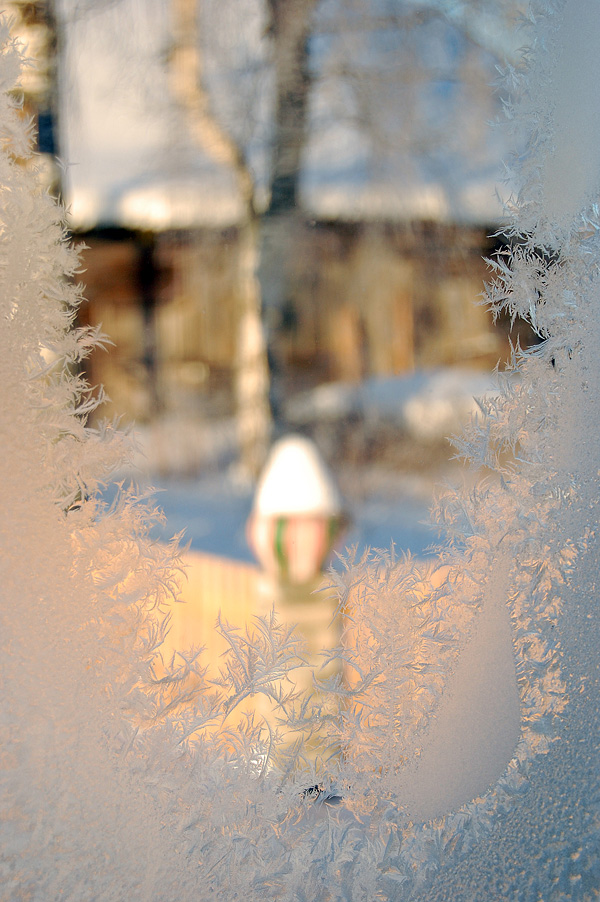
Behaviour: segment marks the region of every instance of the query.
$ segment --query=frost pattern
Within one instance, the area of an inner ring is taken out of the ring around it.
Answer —
[[[346,626],[341,646],[323,657],[340,665],[336,677],[314,672],[315,694],[308,700],[294,689],[293,673],[305,666],[299,639],[269,616],[244,629],[218,623],[229,648],[219,679],[209,679],[199,649],[162,659],[161,645],[180,580],[176,543],[167,548],[150,539],[156,510],[125,486],[111,507],[97,493],[127,454],[127,441],[109,424],[94,432],[85,416],[98,401],[78,373],[78,363],[103,336],[71,328],[81,295],[74,282],[78,257],[66,240],[61,210],[37,188],[35,165],[25,169],[15,160],[28,154],[28,134],[12,92],[21,64],[5,23],[0,31],[0,253],[1,529],[0,900],[307,900],[545,900],[597,898],[600,875],[598,620],[596,606],[598,491],[600,213],[591,201],[600,178],[585,186],[586,207],[576,217],[551,194],[546,162],[568,139],[553,132],[553,101],[561,69],[550,62],[568,50],[563,24],[594,3],[535,1],[531,14],[537,44],[526,54],[523,70],[508,70],[507,113],[529,141],[517,165],[523,183],[511,217],[512,249],[493,263],[490,307],[529,317],[541,343],[528,351],[515,348],[512,369],[498,377],[502,390],[457,442],[458,453],[482,472],[475,489],[441,492],[434,512],[446,541],[438,557],[428,565],[390,552],[376,552],[330,576]],[[278,726],[245,712],[248,697],[261,697]]]

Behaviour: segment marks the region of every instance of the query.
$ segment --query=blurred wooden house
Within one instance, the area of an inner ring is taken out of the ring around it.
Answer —
[[[466,365],[490,369],[508,352],[507,331],[492,323],[488,310],[477,303],[483,291],[487,268],[482,255],[492,250],[485,229],[426,222],[408,224],[315,222],[305,224],[296,257],[297,271],[296,289],[281,317],[279,340],[288,394],[328,381],[353,381],[443,365]],[[107,352],[96,352],[91,360],[91,381],[105,385],[114,412],[136,420],[145,420],[155,412],[189,415],[220,416],[233,413],[233,387],[239,307],[234,276],[239,251],[236,228],[173,232],[157,235],[153,243],[156,267],[156,294],[151,341],[155,343],[155,370],[150,376],[141,272],[144,238],[134,232],[105,230],[86,233],[83,261],[87,303],[82,310],[83,321],[100,323],[115,345]]]
[[[481,256],[490,253],[502,208],[493,193],[501,171],[502,141],[488,138],[486,122],[495,115],[499,101],[490,87],[499,52],[492,39],[485,45],[447,17],[426,16],[405,36],[397,22],[398,44],[390,49],[390,22],[379,22],[378,3],[364,0],[364,24],[343,30],[330,18],[344,2],[327,4],[311,41],[312,99],[301,177],[301,206],[289,297],[276,315],[277,348],[288,394],[330,380],[354,380],[441,365],[493,366],[507,351],[506,335],[478,302],[487,272]],[[95,352],[88,364],[91,383],[104,385],[113,405],[103,411],[142,421],[157,415],[222,416],[232,412],[240,304],[235,276],[240,254],[240,202],[230,170],[194,138],[182,110],[174,103],[165,67],[158,65],[171,38],[167,4],[157,4],[152,16],[145,16],[138,3],[125,1],[97,9],[92,24],[82,16],[62,19],[65,81],[61,109],[61,142],[67,163],[63,188],[74,232],[84,240],[85,322],[100,323],[115,345],[109,352]],[[265,193],[268,150],[266,125],[252,146],[258,198]],[[220,92],[214,61],[205,47],[214,100],[223,104],[223,116],[235,118],[235,91]],[[351,51],[362,67],[351,75],[357,86],[349,111],[339,107],[346,85],[341,64]],[[376,84],[366,81],[376,59],[380,70]],[[260,34],[260,23],[248,22],[249,34]],[[244,95],[251,66],[238,84]],[[252,65],[265,67],[259,50]],[[468,27],[477,32],[477,13]]]

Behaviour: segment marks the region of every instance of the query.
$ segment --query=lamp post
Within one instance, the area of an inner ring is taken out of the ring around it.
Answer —
[[[292,586],[308,586],[317,579],[336,541],[340,537],[346,521],[341,497],[331,474],[313,442],[307,438],[297,435],[288,435],[276,442],[271,451],[259,480],[252,512],[247,525],[247,537],[251,548],[265,572],[282,584]]]
[[[258,483],[253,508],[247,524],[248,541],[263,570],[262,578],[258,582],[258,605],[262,614],[273,607],[281,622],[296,626],[305,643],[304,656],[310,668],[301,668],[288,674],[299,691],[314,696],[313,672],[320,679],[331,677],[340,667],[335,661],[323,666],[322,650],[335,648],[340,641],[342,620],[337,611],[337,602],[334,596],[323,593],[315,594],[323,568],[335,543],[341,536],[346,524],[342,500],[334,479],[313,442],[299,435],[287,435],[274,444]],[[316,733],[312,740],[312,754],[318,758],[319,738]]]

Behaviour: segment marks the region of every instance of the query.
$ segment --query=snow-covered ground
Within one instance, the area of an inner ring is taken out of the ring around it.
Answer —
[[[359,551],[368,548],[389,548],[393,542],[397,548],[421,557],[438,536],[428,523],[428,513],[435,485],[446,478],[461,479],[457,466],[448,464],[453,452],[445,437],[459,431],[463,423],[478,410],[475,399],[495,391],[491,376],[457,368],[418,372],[408,376],[373,379],[358,385],[339,383],[324,385],[311,392],[296,396],[288,405],[288,420],[300,431],[313,436],[335,472],[351,524],[338,551],[356,545]],[[136,431],[140,452],[135,462],[159,491],[155,499],[166,515],[165,538],[183,530],[193,549],[244,561],[253,561],[244,528],[253,503],[253,488],[235,476],[235,425],[232,421],[207,424],[171,419]]]
[[[342,484],[349,487],[353,481],[357,491],[344,491],[343,495],[351,524],[337,551],[356,545],[360,551],[366,548],[389,548],[392,542],[399,548],[421,557],[438,536],[427,523],[428,512],[434,480],[429,476],[379,473],[375,470],[369,474],[364,471],[343,474]],[[184,542],[189,541],[192,549],[249,562],[254,560],[246,538],[245,527],[253,502],[253,491],[246,486],[240,486],[225,473],[193,480],[176,479],[154,480],[157,488],[156,502],[167,518],[161,533],[165,538],[184,530]]]

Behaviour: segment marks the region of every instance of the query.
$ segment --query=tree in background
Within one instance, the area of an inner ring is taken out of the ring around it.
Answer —
[[[276,433],[285,428],[282,379],[281,326],[298,278],[297,242],[306,219],[307,168],[316,169],[311,198],[326,215],[337,215],[331,188],[341,176],[355,181],[355,192],[364,196],[354,215],[372,217],[381,203],[384,218],[397,206],[413,213],[415,191],[423,194],[419,214],[426,218],[440,215],[461,216],[460,193],[469,164],[465,159],[464,132],[468,126],[473,154],[485,154],[482,120],[496,114],[486,80],[507,49],[506,34],[517,4],[494,5],[480,0],[449,4],[437,0],[415,3],[374,0],[270,0],[266,3],[173,0],[172,85],[197,142],[213,159],[234,173],[240,202],[239,294],[241,299],[237,360],[237,399],[243,460],[247,471],[256,475],[264,459],[273,423]],[[426,195],[433,182],[443,183],[447,195],[432,206]],[[385,198],[391,180],[396,180],[395,199]],[[478,109],[478,134],[474,134],[473,108]]]
[[[263,304],[270,303],[277,308],[282,291],[288,248],[282,254],[282,244],[298,211],[298,184],[309,93],[308,46],[312,13],[318,0],[303,0],[295,3],[273,0],[268,4],[268,21],[263,23],[252,6],[222,8],[217,16],[235,16],[236,25],[250,12],[251,37],[247,47],[246,69],[217,43],[217,52],[226,55],[218,63],[234,70],[226,72],[227,85],[235,99],[236,117],[227,121],[220,114],[206,74],[205,56],[217,60],[210,25],[216,9],[186,0],[173,0],[174,23],[173,80],[175,92],[188,114],[195,138],[214,160],[234,171],[240,201],[239,314],[236,391],[242,463],[247,473],[255,478],[264,462],[269,445],[273,418],[277,421],[280,415],[273,383],[269,376],[268,350],[262,318]],[[275,103],[273,146],[269,185],[259,185],[252,159],[257,104],[264,103],[265,49],[256,29],[262,27],[272,40]],[[260,187],[270,195],[267,210],[261,210]],[[216,90],[223,90],[223,76]]]

